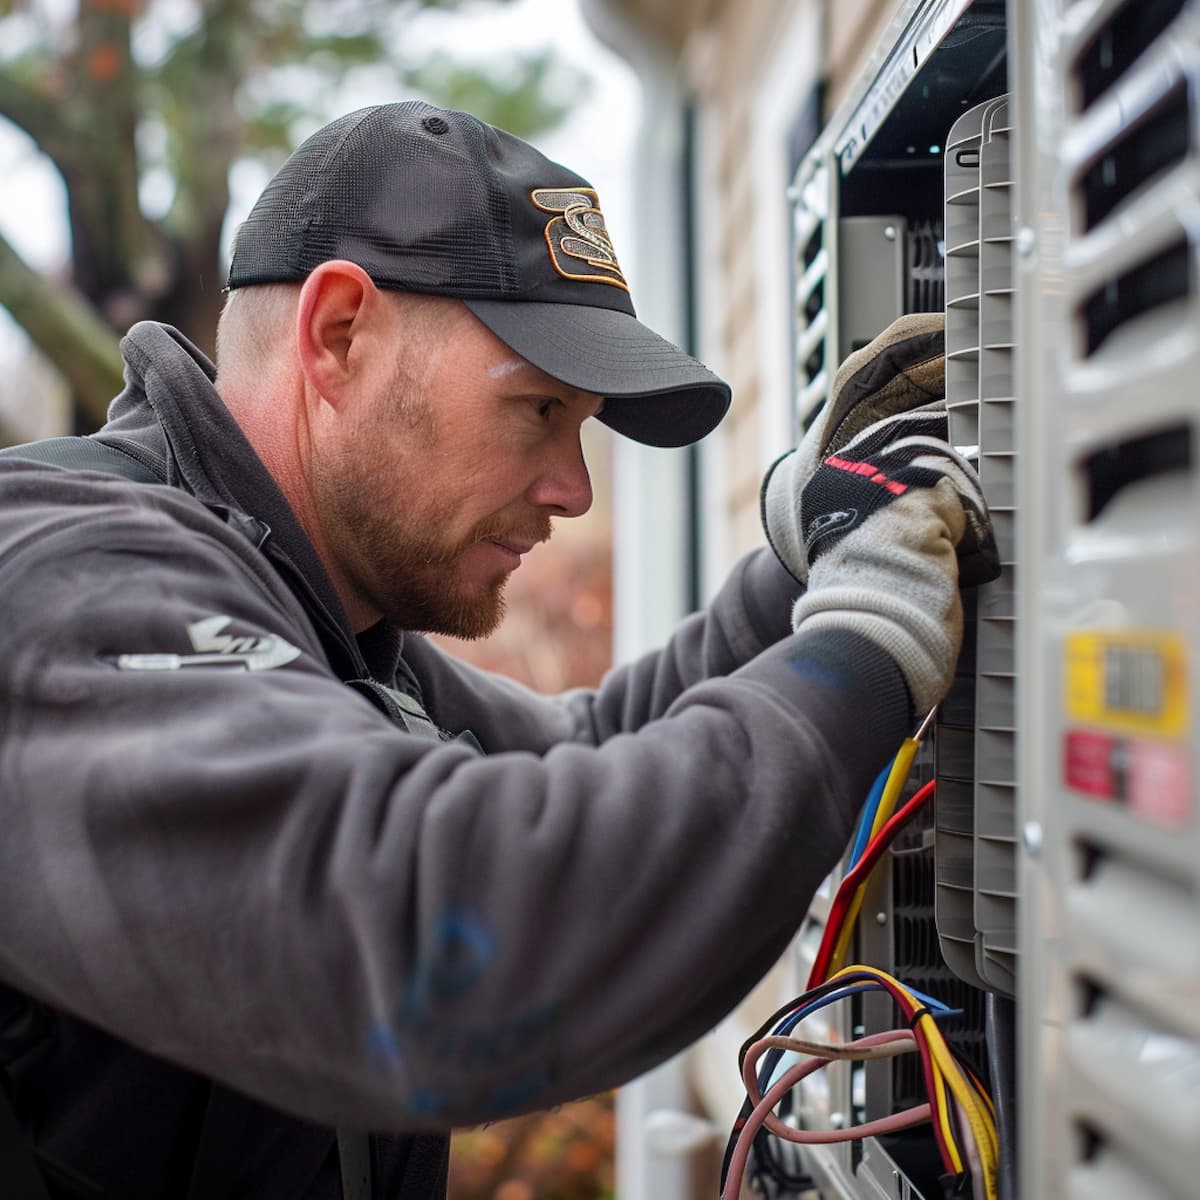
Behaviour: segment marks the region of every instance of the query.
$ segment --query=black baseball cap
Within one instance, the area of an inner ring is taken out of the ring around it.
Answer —
[[[653,446],[682,446],[700,439],[718,424],[730,404],[730,387],[702,364],[639,322],[594,191],[584,178],[550,160],[527,143],[468,114],[410,101],[365,108],[337,119],[308,138],[279,169],[236,234],[228,288],[303,279],[322,262],[342,258],[360,265],[379,287],[459,298],[494,335],[544,372],[570,386],[606,398],[601,420],[624,435]]]

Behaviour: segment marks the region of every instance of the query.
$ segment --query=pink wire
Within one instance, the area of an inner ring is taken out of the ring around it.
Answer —
[[[918,1106],[862,1126],[855,1126],[840,1130],[799,1130],[787,1125],[774,1114],[772,1105],[762,1122],[767,1130],[785,1140],[802,1144],[827,1144],[857,1139],[881,1133],[892,1132],[892,1128],[877,1128],[880,1123],[904,1117],[913,1118],[895,1128],[905,1128],[931,1118],[931,1107],[927,1104]],[[907,1041],[915,1051],[916,1041],[912,1034],[901,1030],[872,1035],[849,1044],[848,1048],[867,1050],[873,1046]],[[750,1094],[752,1102],[757,1104],[761,1099],[757,1093],[757,1079]],[[761,1055],[752,1047],[746,1058],[757,1060]],[[822,1063],[847,1060],[841,1057],[830,1059],[816,1059]]]
[[[792,1067],[773,1085],[756,1105],[739,1134],[731,1159],[721,1200],[737,1200],[751,1146],[758,1131],[770,1118],[779,1127],[767,1126],[786,1140],[807,1144],[821,1144],[851,1140],[897,1131],[930,1119],[932,1114],[930,1105],[926,1104],[861,1125],[842,1130],[795,1130],[777,1121],[772,1110],[789,1090],[806,1077],[835,1059],[809,1058]],[[847,1049],[864,1048],[911,1037],[907,1030],[891,1030],[847,1043]],[[757,1083],[751,1072],[752,1086],[747,1085],[752,1098],[757,1092]],[[750,1062],[751,1056],[748,1052],[746,1062]]]
[[[758,1089],[757,1071],[758,1061],[767,1050],[775,1048],[773,1038],[764,1038],[748,1047],[742,1065],[743,1082],[752,1104],[758,1104],[762,1098]],[[908,1030],[892,1030],[870,1035],[844,1045],[844,1050],[869,1050],[876,1046],[907,1042],[915,1049],[917,1045],[915,1035]],[[808,1060],[823,1063],[843,1060],[818,1056]]]

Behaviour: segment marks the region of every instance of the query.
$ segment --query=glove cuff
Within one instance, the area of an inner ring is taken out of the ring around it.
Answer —
[[[793,630],[806,633],[837,629],[846,630],[867,638],[889,654],[903,674],[918,714],[929,710],[942,699],[951,684],[962,636],[961,608],[947,620],[946,614],[933,615],[892,592],[853,586],[816,587],[797,600],[792,613]]]
[[[768,544],[783,567],[802,585],[807,581],[807,560],[798,519],[796,485],[796,474],[800,460],[798,452],[794,449],[782,455],[767,469],[760,492],[760,518]]]

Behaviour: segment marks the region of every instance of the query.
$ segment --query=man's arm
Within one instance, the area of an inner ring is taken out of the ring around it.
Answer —
[[[427,707],[438,722],[455,733],[469,728],[488,751],[516,749],[542,752],[565,740],[597,744],[619,732],[632,732],[663,715],[685,690],[704,679],[726,676],[790,633],[792,607],[803,589],[767,548],[747,554],[734,568],[709,608],[686,619],[663,648],[610,671],[597,689],[578,689],[559,696],[545,696],[514,682],[480,670],[444,652],[422,637],[407,636],[405,656],[420,678]]]
[[[791,635],[738,669],[684,690],[639,732],[532,753],[477,754],[402,734],[327,671],[311,633],[238,537],[179,498],[108,482],[101,507],[98,484],[48,480],[41,469],[40,505],[25,505],[19,536],[13,532],[20,490],[0,486],[0,581],[7,617],[0,631],[0,827],[0,977],[135,1044],[314,1121],[378,1128],[444,1127],[543,1106],[620,1083],[679,1049],[725,1014],[783,950],[818,883],[839,855],[869,781],[908,729],[908,692],[897,668],[873,643],[852,634]],[[294,645],[298,655],[256,671],[189,661],[188,626],[222,617],[239,646]],[[179,669],[152,669],[120,655],[179,655]]]

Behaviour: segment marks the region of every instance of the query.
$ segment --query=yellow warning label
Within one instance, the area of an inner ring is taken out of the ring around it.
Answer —
[[[1176,633],[1126,630],[1111,632],[1092,631],[1069,635],[1064,642],[1065,707],[1072,720],[1129,734],[1147,734],[1165,737],[1185,737],[1190,722],[1186,643]]]

